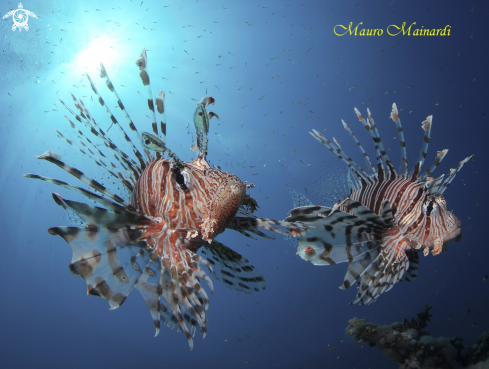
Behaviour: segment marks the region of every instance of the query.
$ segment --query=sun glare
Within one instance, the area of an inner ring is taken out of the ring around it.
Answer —
[[[76,70],[85,73],[93,73],[94,69],[99,69],[101,61],[106,67],[109,67],[121,57],[120,53],[112,46],[114,42],[109,37],[101,36],[92,40],[88,47],[79,51],[75,59],[74,64]]]

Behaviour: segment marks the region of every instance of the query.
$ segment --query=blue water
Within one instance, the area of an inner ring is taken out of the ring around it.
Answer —
[[[0,345],[2,368],[274,368],[397,368],[375,349],[356,344],[344,332],[350,318],[359,317],[381,325],[416,316],[425,303],[433,305],[433,317],[427,329],[434,336],[462,336],[469,346],[489,325],[489,281],[483,282],[487,269],[487,172],[488,102],[487,3],[451,1],[277,1],[151,1],[26,1],[22,5],[40,18],[29,17],[29,31],[12,31],[12,18],[2,19],[0,30],[0,154],[0,201],[3,233],[1,258]],[[357,150],[340,123],[344,118],[373,157],[372,142],[358,121],[352,108],[371,109],[391,158],[397,163],[399,147],[395,125],[389,118],[392,102],[399,107],[411,166],[417,158],[423,135],[421,121],[433,114],[432,138],[427,160],[431,163],[438,150],[451,149],[435,174],[447,173],[469,154],[476,154],[477,162],[468,162],[445,193],[448,205],[463,222],[463,240],[449,245],[446,254],[422,258],[417,281],[399,284],[370,306],[350,306],[356,292],[339,290],[347,265],[320,267],[305,263],[281,237],[253,241],[229,229],[217,239],[245,256],[267,278],[267,290],[251,295],[239,295],[216,281],[208,312],[209,324],[206,340],[197,333],[190,353],[185,337],[163,326],[157,339],[145,301],[134,291],[121,308],[110,312],[105,300],[95,297],[87,299],[84,279],[73,277],[67,268],[72,254],[68,243],[45,232],[51,226],[70,225],[61,208],[52,201],[51,191],[76,200],[78,196],[51,184],[22,178],[26,172],[77,182],[58,168],[34,157],[50,150],[62,155],[63,159],[101,181],[107,177],[74,148],[57,138],[53,128],[77,140],[62,114],[68,114],[57,98],[71,105],[70,91],[83,100],[103,129],[111,125],[107,114],[94,102],[84,74],[88,72],[111,107],[116,105],[95,70],[102,60],[121,98],[140,131],[150,131],[146,96],[135,62],[144,46],[147,50],[153,93],[166,89],[168,146],[184,160],[192,159],[192,116],[196,100],[211,94],[217,101],[210,109],[219,115],[220,121],[211,120],[209,160],[257,187],[249,191],[259,204],[259,216],[282,219],[293,206],[287,187],[306,192],[314,202],[314,182],[326,171],[344,166],[307,133],[313,128],[338,139],[343,148],[360,162]],[[450,37],[388,36],[387,26],[405,23],[426,28],[450,28]],[[333,26],[350,24],[384,30],[382,37],[335,36]],[[18,7],[16,2],[0,1],[1,16]]]

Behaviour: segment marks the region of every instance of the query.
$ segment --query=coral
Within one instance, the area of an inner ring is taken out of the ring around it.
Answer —
[[[456,337],[449,339],[443,337],[433,338],[428,332],[422,331],[430,320],[432,306],[425,305],[422,311],[414,318],[395,323],[389,326],[381,326],[356,318],[349,320],[349,325],[346,329],[346,333],[352,337],[359,344],[367,343],[370,347],[376,347],[382,351],[389,360],[398,362],[401,369],[430,369],[435,368],[439,369],[464,368],[489,368],[489,332],[484,332],[472,347],[465,348],[462,337]]]

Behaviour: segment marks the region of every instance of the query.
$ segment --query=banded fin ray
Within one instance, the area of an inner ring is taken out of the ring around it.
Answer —
[[[408,257],[409,263],[409,268],[404,274],[401,280],[399,281],[404,282],[409,282],[413,281],[417,279],[419,266],[419,252],[417,251],[409,251],[411,252],[406,252],[406,256]]]
[[[321,133],[314,129],[310,133],[312,137],[313,137],[317,140],[322,144],[328,147],[329,150],[334,154],[341,160],[346,163],[349,168],[356,173],[358,177],[368,183],[372,183],[372,180],[368,174],[364,171],[365,170],[349,157],[346,154],[339,146],[337,147],[330,141]]]
[[[85,189],[81,187],[74,186],[62,181],[48,177],[43,176],[29,173],[24,174],[25,178],[37,179],[54,184],[55,185],[77,192],[94,201],[97,202],[107,208],[116,213],[118,212],[127,211],[139,215],[133,211],[135,210],[132,206],[124,207],[118,204],[107,199],[102,196]]]
[[[265,279],[261,273],[245,258],[235,251],[217,241],[213,240],[211,244],[204,245],[201,252],[205,255],[208,262],[212,265],[213,275],[216,279],[222,281],[226,287],[248,294],[260,291],[266,289],[265,283]]]
[[[377,178],[377,173],[369,157],[365,151],[363,147],[354,134],[347,124],[343,119],[342,122],[343,126],[350,136],[355,142],[366,162],[367,166],[367,167],[371,172],[371,176]]]
[[[234,217],[226,226],[226,228],[235,230],[247,236],[247,237],[254,238],[249,235],[245,232],[248,231],[265,238],[272,239],[274,237],[269,236],[258,230],[259,228],[279,234],[283,236],[288,236],[289,234],[287,231],[301,231],[305,229],[303,225],[286,221],[273,220],[268,218],[248,217]],[[285,227],[286,231],[284,231],[275,226]]]
[[[413,181],[417,179],[426,157],[431,137],[432,120],[432,116],[433,115],[429,116],[422,122],[421,127],[424,132],[423,143],[420,152],[419,158],[412,171],[412,179]]]
[[[56,165],[70,174],[77,178],[84,183],[89,186],[118,203],[126,207],[130,208],[132,206],[129,204],[119,196],[113,193],[107,188],[101,184],[97,181],[89,177],[85,174],[79,170],[75,168],[56,158],[48,153],[36,157],[39,159],[48,161]]]
[[[121,164],[126,170],[129,169],[133,174],[135,178],[139,178],[139,176],[146,164],[145,163],[142,157],[138,157],[140,163],[139,165],[131,158],[121,150],[111,140],[96,123],[94,119],[89,115],[84,114],[81,112],[82,116],[77,114],[71,110],[63,100],[59,99],[63,106],[81,123],[95,136],[99,138],[104,144],[113,154],[116,160],[119,162],[123,161],[127,167],[126,169],[122,162]],[[65,116],[70,123],[71,127],[76,130],[79,131],[71,121]],[[80,104],[74,103],[81,110]],[[76,100],[73,94],[72,99]],[[106,156],[102,154],[102,156]]]
[[[379,132],[374,121],[373,116],[369,109],[367,107],[368,119],[367,123],[357,108],[354,108],[356,114],[359,119],[367,130],[369,131],[374,142],[377,153],[380,153],[380,157],[378,157],[378,162],[383,165],[379,165],[379,177],[383,177],[387,174],[386,170],[382,171],[381,168],[385,168],[387,165],[388,172],[391,177],[397,174],[391,161],[383,145],[381,137]]]
[[[148,107],[152,116],[152,126],[154,134],[164,143],[166,142],[166,122],[161,121],[161,130],[159,131],[156,123],[156,119],[154,105],[151,88],[150,79],[148,71],[148,64],[147,53],[144,47],[139,58],[136,63],[140,70],[140,77],[143,84],[146,88],[148,97],[147,99]]]
[[[121,163],[120,163],[123,168],[126,172],[127,179],[119,170],[116,175],[101,158],[96,156],[90,149],[85,142],[83,142],[80,138],[79,141],[82,145],[88,152],[76,146],[75,144],[56,129],[55,130],[59,137],[64,139],[67,143],[71,145],[80,151],[80,152],[88,157],[98,165],[104,169],[112,176],[119,179],[129,192],[132,192],[133,188],[132,183],[134,183],[134,178],[125,166]],[[105,155],[79,130],[76,127],[66,115],[64,115],[66,119],[70,122],[71,127],[78,130],[78,134],[87,140],[98,152],[100,156],[105,157]],[[109,163],[111,164],[112,168],[117,170],[117,168],[109,159]]]
[[[53,198],[58,206],[62,206],[65,210],[70,209],[89,227],[105,226],[111,229],[124,228],[143,228],[151,223],[151,220],[146,217],[135,213],[131,213],[121,206],[118,210],[113,208],[109,210],[96,206],[89,205],[75,201],[63,199],[59,194],[53,193]]]
[[[409,268],[409,259],[405,252],[408,247],[408,240],[402,236],[398,228],[394,226],[383,234],[382,245],[376,258],[370,262],[363,272],[359,275],[359,284],[356,297],[352,304],[359,303],[363,305],[369,304],[375,301],[384,293],[390,290],[395,284],[401,280],[404,274]]]
[[[89,227],[53,227],[48,230],[50,234],[60,236],[72,246],[73,254],[70,269],[74,275],[81,276],[86,280],[88,293],[102,297],[109,302],[112,310],[120,307],[135,286],[140,291],[147,304],[154,321],[157,334],[159,331],[160,321],[171,327],[177,327],[188,339],[191,350],[193,346],[192,337],[195,333],[197,324],[201,326],[201,331],[205,336],[207,320],[205,312],[208,308],[209,298],[199,282],[199,278],[204,279],[212,289],[212,282],[205,272],[200,268],[199,264],[207,265],[211,271],[213,267],[204,259],[188,250],[185,251],[179,242],[173,247],[173,251],[166,252],[162,259],[152,259],[153,250],[145,238],[145,232],[156,223],[149,220],[140,221],[136,219],[126,218],[124,214],[112,214],[103,209],[59,198],[55,201],[61,206],[71,208]],[[162,224],[162,235],[168,234],[164,224]],[[167,242],[165,248],[170,248]]]
[[[377,156],[377,174],[367,174],[343,152],[337,140],[333,138],[334,144],[315,130],[311,134],[331,151],[349,167],[348,185],[350,192],[344,196],[337,196],[338,181],[328,178],[327,195],[323,197],[329,206],[305,206],[293,208],[285,220],[304,225],[304,230],[291,228],[291,234],[299,239],[298,253],[305,260],[318,265],[334,264],[348,261],[348,269],[341,289],[347,289],[358,281],[358,291],[353,303],[368,304],[374,302],[379,296],[388,291],[399,281],[408,281],[416,278],[419,261],[418,251],[423,251],[424,255],[438,255],[451,240],[460,241],[462,223],[448,208],[443,193],[466,162],[476,157],[472,155],[459,162],[457,169],[451,169],[449,176],[429,177],[444,158],[448,150],[439,151],[433,163],[422,176],[420,172],[425,160],[432,127],[432,115],[422,122],[424,137],[419,158],[408,175],[408,164],[403,131],[396,104],[392,104],[391,118],[396,124],[401,146],[401,169],[399,175],[395,170],[385,150],[369,108],[366,120],[355,107],[355,112],[373,140]],[[344,122],[344,127],[356,143],[365,158],[364,150]]]
[[[392,108],[391,114],[391,118],[396,124],[397,132],[399,136],[399,141],[401,153],[401,166],[403,175],[407,176],[408,172],[408,162],[406,150],[406,146],[402,126],[397,107],[395,103],[393,103]]]
[[[340,211],[332,212],[333,208],[322,206],[314,206],[310,207],[300,207],[292,210],[284,221],[299,222],[308,227],[302,231],[297,231],[293,233],[299,240],[298,254],[306,260],[316,265],[330,265],[345,262],[351,263],[355,259],[380,245],[382,234],[387,227],[382,219],[371,212],[362,219],[352,214]]]
[[[97,95],[99,104],[104,107],[111,120],[111,125],[114,124],[119,127],[119,129],[123,135],[126,142],[131,145],[133,153],[138,159],[140,163],[140,166],[144,169],[145,164],[142,155],[113,114],[108,106],[102,97],[99,93],[96,87],[88,74],[86,74],[91,86],[93,92]],[[140,139],[139,133],[124,107],[117,94],[113,85],[110,81],[105,69],[101,63],[102,71],[100,76],[106,79],[106,84],[109,89],[113,92],[115,96],[118,100],[118,105],[120,109],[124,112],[126,117],[129,121],[129,126],[138,136]],[[80,104],[83,109],[86,113],[92,123],[99,128],[99,131],[103,132],[96,122],[91,116],[88,111],[80,100]],[[149,152],[146,152],[147,158],[150,162],[153,158]],[[75,102],[75,106],[77,106],[76,99],[72,93],[72,97]],[[109,125],[108,131],[111,127]]]
[[[72,247],[73,255],[70,265],[70,270],[74,275],[83,277],[87,283],[87,293],[102,297],[107,300],[112,310],[120,307],[132,290],[140,274],[139,270],[135,263],[145,265],[144,260],[149,259],[149,255],[143,251],[147,244],[143,241],[138,241],[141,231],[129,231],[125,229],[110,230],[105,227],[52,227],[47,231],[53,235],[59,235]]]

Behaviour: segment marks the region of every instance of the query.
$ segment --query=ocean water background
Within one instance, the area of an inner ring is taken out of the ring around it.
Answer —
[[[12,31],[12,17],[2,20],[0,28],[0,204],[3,229],[1,262],[0,344],[2,368],[193,368],[396,368],[378,350],[356,344],[344,334],[350,318],[357,317],[379,324],[388,324],[415,316],[425,304],[433,305],[433,317],[427,329],[434,336],[462,336],[468,346],[489,326],[489,281],[483,281],[487,269],[487,171],[488,101],[487,2],[479,1],[263,1],[124,1],[27,1],[22,5],[40,18],[29,18],[29,31]],[[58,97],[71,106],[70,91],[82,99],[104,129],[110,125],[109,118],[93,99],[85,74],[89,73],[111,108],[115,103],[97,72],[98,62],[103,62],[124,104],[140,131],[150,131],[146,97],[135,62],[144,46],[147,50],[153,94],[165,88],[169,147],[185,160],[192,159],[192,115],[196,100],[211,94],[217,102],[209,108],[221,117],[210,125],[209,160],[257,187],[249,191],[259,204],[259,216],[283,220],[293,205],[286,189],[293,188],[316,200],[315,187],[321,175],[344,166],[307,133],[313,128],[338,139],[344,150],[361,162],[357,150],[339,121],[344,118],[373,157],[371,140],[352,109],[371,110],[393,163],[399,161],[399,146],[395,124],[388,118],[394,101],[399,108],[411,167],[417,158],[424,134],[419,125],[429,115],[433,115],[432,138],[427,160],[431,164],[437,150],[450,149],[435,175],[446,173],[469,154],[476,154],[477,161],[467,163],[446,192],[447,204],[463,222],[463,241],[449,245],[446,253],[421,259],[418,280],[399,284],[370,306],[349,305],[356,292],[339,290],[347,265],[317,267],[304,262],[283,239],[253,241],[229,229],[217,239],[246,257],[267,278],[267,290],[253,295],[239,295],[216,281],[208,312],[209,324],[206,340],[197,332],[191,353],[184,336],[163,326],[157,339],[145,301],[134,291],[121,308],[111,312],[103,299],[85,296],[86,282],[71,275],[67,267],[72,255],[69,245],[45,231],[52,226],[70,224],[61,208],[52,201],[52,191],[70,199],[80,199],[74,193],[47,183],[23,178],[23,173],[35,173],[77,183],[58,168],[34,157],[48,150],[61,154],[65,161],[109,185],[105,174],[73,148],[55,136],[54,128],[74,139]],[[450,26],[450,37],[388,36],[387,26],[405,23],[429,29]],[[333,26],[350,24],[385,30],[381,37],[335,36]],[[19,4],[1,0],[1,17]]]

